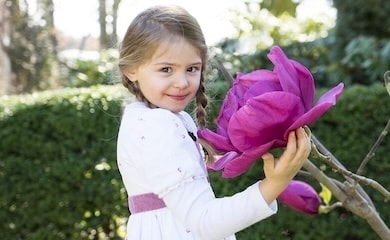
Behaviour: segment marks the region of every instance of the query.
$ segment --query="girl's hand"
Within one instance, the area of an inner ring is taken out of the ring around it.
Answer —
[[[285,150],[279,159],[275,159],[273,155],[269,153],[267,153],[262,156],[264,163],[263,167],[265,175],[265,179],[259,184],[259,188],[263,196],[267,203],[271,203],[285,188],[288,184],[295,176],[306,160],[311,150],[311,145],[309,136],[306,133],[302,127],[289,133],[287,145]]]

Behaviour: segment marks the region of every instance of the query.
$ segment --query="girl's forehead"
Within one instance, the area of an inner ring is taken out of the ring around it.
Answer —
[[[189,43],[186,39],[182,37],[176,36],[165,40],[158,44],[152,56],[151,60],[155,60],[155,59],[167,57],[180,56],[186,52],[184,51],[192,50],[199,57],[200,57],[200,53],[198,49]]]

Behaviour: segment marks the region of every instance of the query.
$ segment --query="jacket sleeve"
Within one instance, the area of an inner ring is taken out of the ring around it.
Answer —
[[[209,183],[204,180],[197,180],[189,183],[172,191],[163,198],[164,201],[173,214],[183,221],[187,228],[196,233],[202,239],[222,239],[235,233],[251,225],[276,213],[277,209],[276,201],[268,205],[263,198],[258,188],[258,183],[254,184],[243,191],[232,196],[221,198],[215,198]]]

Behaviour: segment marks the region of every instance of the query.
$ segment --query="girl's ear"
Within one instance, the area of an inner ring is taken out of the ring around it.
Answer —
[[[123,73],[130,81],[135,82],[137,81],[136,75],[136,71],[134,69],[128,68],[124,70]]]

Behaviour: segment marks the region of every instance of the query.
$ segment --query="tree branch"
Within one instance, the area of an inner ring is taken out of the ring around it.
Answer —
[[[365,157],[359,167],[356,173],[359,175],[361,175],[365,166],[367,163],[375,154],[376,149],[377,149],[381,142],[382,142],[389,131],[390,129],[390,120],[389,118],[385,127],[370,150]]]
[[[357,187],[355,188],[361,188],[356,184],[362,183],[373,188],[379,192],[383,195],[386,201],[390,201],[390,192],[386,190],[383,186],[376,181],[372,179],[362,176],[353,173],[347,169],[332,155],[324,147],[315,136],[311,136],[314,144],[312,153],[313,157],[317,158],[324,161],[328,164],[333,168],[335,172],[338,172],[344,176],[348,182],[352,183]],[[327,152],[327,155],[321,153],[318,148],[319,148],[323,151]],[[367,199],[368,195],[365,197],[367,201],[372,202],[371,199]],[[373,152],[377,148],[377,144],[376,147],[372,148]],[[389,121],[386,127],[390,126],[390,121]],[[378,145],[382,140],[377,141]],[[387,129],[385,128],[383,132],[387,131]],[[362,189],[358,189],[359,192]]]
[[[303,167],[312,174],[312,176],[329,189],[332,193],[341,203],[337,204],[342,206],[361,218],[365,219],[372,229],[383,239],[390,240],[390,230],[376,211],[371,199],[361,186],[355,184],[354,178],[356,174],[347,174],[343,175],[347,181],[343,183],[329,177],[319,169],[309,160],[307,160]],[[314,155],[339,170],[340,173],[344,172],[345,173],[350,172],[328,151],[314,135],[312,135],[312,140],[314,147],[312,147]]]

